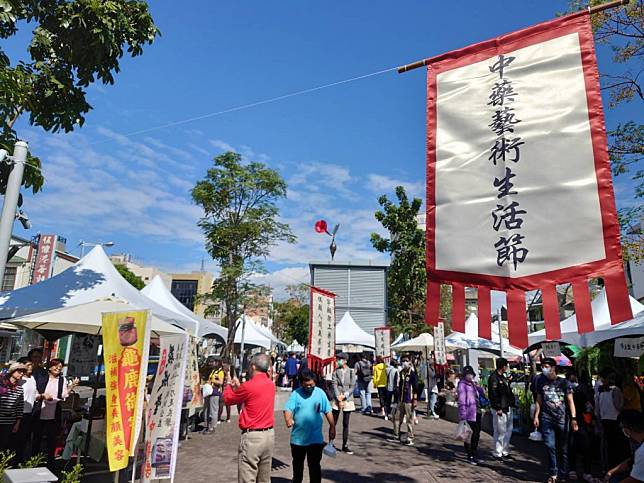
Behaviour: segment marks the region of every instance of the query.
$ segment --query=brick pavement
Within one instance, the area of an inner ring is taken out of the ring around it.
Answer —
[[[475,467],[466,463],[462,446],[453,439],[455,424],[441,420],[437,421],[420,419],[416,429],[415,447],[409,447],[387,442],[386,438],[392,434],[391,422],[377,417],[354,414],[351,418],[351,431],[350,444],[356,455],[339,454],[336,458],[322,457],[323,482],[351,483],[355,482],[376,481],[383,483],[428,483],[454,481],[463,482],[513,482],[517,481],[540,482],[547,478],[547,466],[543,444],[531,442],[522,436],[514,435],[512,449],[515,460],[508,463],[498,463],[491,459],[491,437],[482,432],[479,455],[482,461],[480,466]],[[240,438],[235,416],[233,422],[220,424],[214,434],[207,435],[193,434],[190,440],[181,442],[175,481],[179,483],[191,483],[204,482],[227,483],[236,481],[237,447]],[[272,483],[288,483],[291,479],[289,433],[283,422],[280,411],[276,415],[276,442],[274,456],[272,478]],[[282,406],[285,395],[280,393],[278,407]],[[341,428],[337,434],[340,440]]]

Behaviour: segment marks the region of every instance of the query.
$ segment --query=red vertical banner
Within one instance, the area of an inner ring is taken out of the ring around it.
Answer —
[[[491,290],[487,287],[478,287],[478,337],[491,340],[492,336],[491,302]]]
[[[460,332],[465,332],[465,287],[460,284],[452,284],[452,330]]]
[[[56,249],[57,239],[57,235],[40,235],[39,240],[36,258],[33,270],[32,284],[36,284],[51,277],[54,267]]]
[[[544,317],[544,322],[547,339],[553,341],[559,340],[561,337],[561,332],[559,312],[559,302],[555,284],[554,286],[549,284],[543,287],[541,292]]]

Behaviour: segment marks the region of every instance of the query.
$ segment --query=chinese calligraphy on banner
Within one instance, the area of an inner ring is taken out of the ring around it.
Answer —
[[[454,330],[465,332],[465,285],[479,288],[479,336],[491,338],[490,290],[506,291],[510,344],[523,349],[528,345],[525,291],[541,289],[547,338],[554,341],[560,338],[556,284],[572,283],[579,333],[594,331],[587,281],[591,276],[604,278],[613,324],[632,318],[620,253],[619,232],[612,186],[595,56],[588,13],[567,16],[426,60],[428,66],[427,225],[427,323],[438,324],[441,282],[452,284]]]
[[[40,235],[37,251],[37,254],[33,270],[32,284],[38,283],[50,277],[53,271],[56,249],[57,239],[57,235]]]
[[[199,371],[198,358],[198,339],[195,337],[190,337],[189,342],[189,346],[188,363],[186,364],[185,387],[187,394],[184,398],[184,402],[188,410],[190,415],[192,415],[196,409],[203,406],[203,398]]]
[[[447,365],[447,355],[446,351],[445,338],[444,323],[441,319],[437,324],[434,329],[434,355],[436,364],[441,365]]]
[[[614,351],[614,357],[631,357],[636,358],[641,357],[644,353],[644,336],[637,338],[619,338],[615,340]]]
[[[114,472],[127,467],[129,455],[133,455],[134,445],[140,429],[150,336],[149,311],[121,312],[103,313],[102,322],[106,391],[106,436],[110,471]]]
[[[376,356],[380,356],[386,359],[391,357],[391,328],[385,327],[374,328],[375,348]]]
[[[310,322],[308,353],[309,367],[315,370],[321,369],[327,364],[335,359],[335,294],[311,286],[311,299]]]
[[[142,474],[142,481],[148,481],[156,479],[173,479],[177,454],[181,411],[183,400],[183,391],[187,364],[190,351],[187,334],[174,336],[161,336],[160,341],[160,358],[149,401],[146,417],[146,428],[144,446],[144,460]]]

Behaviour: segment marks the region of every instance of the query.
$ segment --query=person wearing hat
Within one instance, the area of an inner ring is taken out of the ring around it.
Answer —
[[[533,421],[535,427],[539,428],[541,432],[548,451],[549,459],[549,475],[548,483],[567,480],[568,476],[568,450],[569,432],[570,426],[575,433],[578,429],[576,417],[576,411],[573,398],[573,388],[566,379],[557,377],[555,359],[547,357],[543,359],[541,364],[543,377],[539,378],[536,383],[536,408]]]
[[[333,394],[332,411],[335,424],[337,425],[340,413],[342,411],[342,441],[343,439],[342,451],[348,454],[354,454],[348,445],[349,429],[349,423],[351,414],[355,409],[355,403],[353,399],[353,392],[356,382],[355,371],[347,364],[347,355],[342,353],[337,356],[337,367],[333,374],[332,381]]]
[[[489,376],[488,381],[488,392],[490,404],[492,411],[493,424],[494,458],[498,460],[509,457],[509,445],[513,429],[513,418],[512,409],[515,405],[515,398],[511,388],[510,383],[507,377],[509,366],[507,359],[501,357],[496,360],[496,371]]]
[[[469,442],[464,442],[464,446],[467,454],[468,462],[473,465],[479,464],[476,457],[480,437],[481,425],[480,398],[483,393],[483,389],[476,383],[474,369],[470,366],[465,366],[463,370],[463,376],[459,382],[457,388],[459,421],[466,421],[472,432]]]
[[[23,390],[20,382],[28,368],[23,364],[17,363],[12,363],[6,374],[0,377],[0,450],[7,450],[12,448],[12,442],[15,433],[19,432],[24,407]]]

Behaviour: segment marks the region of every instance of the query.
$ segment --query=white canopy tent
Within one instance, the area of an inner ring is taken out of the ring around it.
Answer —
[[[606,340],[622,337],[636,336],[640,336],[644,335],[644,311],[640,311],[633,319],[614,325],[601,327],[592,332],[582,335],[580,341],[581,347],[592,347]]]
[[[599,342],[589,343],[595,339],[591,334],[598,332],[601,333],[605,340],[620,336],[619,332],[624,326],[624,324],[634,323],[637,318],[614,325],[612,326],[605,288],[591,301],[591,306],[595,331],[591,333],[580,335],[577,330],[577,322],[575,313],[560,323],[561,331],[561,336],[560,341],[581,347],[589,347],[594,345]],[[545,329],[529,334],[529,346],[542,342],[547,341]],[[632,297],[629,297],[632,311],[635,317],[644,310],[644,306]],[[607,332],[614,334],[609,337],[605,337]]]
[[[259,324],[254,322],[249,318],[250,321],[255,325],[256,329],[260,331],[260,333],[264,334],[265,335],[271,340],[274,345],[281,346],[285,347],[286,345],[276,337],[273,334],[271,330],[267,327],[260,323]]]
[[[286,349],[287,352],[301,353],[305,351],[307,349],[302,345],[295,339],[293,341]]]
[[[205,337],[213,335],[219,337],[225,342],[227,339],[227,329],[213,322],[198,316],[192,312],[180,302],[174,296],[164,283],[161,277],[158,275],[153,278],[151,282],[141,290],[144,295],[169,310],[183,316],[193,319],[198,325],[197,335],[200,337]]]
[[[118,298],[137,309],[149,309],[154,317],[169,324],[178,326],[194,335],[199,327],[195,320],[172,311],[151,300],[126,281],[118,272],[109,259],[100,245],[95,247],[83,258],[74,265],[57,275],[37,284],[12,291],[0,293],[0,320],[9,319],[18,319],[28,315],[84,304],[107,298]]]
[[[398,352],[403,352],[407,351],[412,352],[423,352],[433,350],[434,346],[434,339],[432,335],[428,333],[423,333],[418,336],[409,340],[392,345],[392,349]]]
[[[268,329],[264,330],[259,325],[254,323],[247,315],[244,315],[238,319],[238,325],[235,334],[235,344],[241,344],[243,331],[244,346],[256,346],[271,349],[274,345],[283,344],[283,343],[273,336]]]
[[[336,346],[347,345],[358,345],[370,348],[375,348],[375,340],[374,335],[368,333],[358,326],[348,310],[336,326]]]
[[[102,313],[136,310],[140,309],[122,300],[116,299],[104,299],[77,305],[55,309],[34,314],[21,316],[7,320],[7,322],[34,330],[42,330],[66,332],[73,332],[100,335],[102,327]],[[151,320],[151,330],[153,335],[157,336],[169,334],[183,334],[185,331],[160,319],[152,313]]]
[[[500,353],[501,345],[498,324],[492,323],[492,339],[490,340],[478,336],[478,318],[476,314],[471,313],[465,323],[465,333],[453,332],[445,338],[445,345],[448,350],[463,349],[472,349],[496,353]],[[504,355],[521,356],[522,350],[510,346],[508,338],[503,338],[503,345]]]

